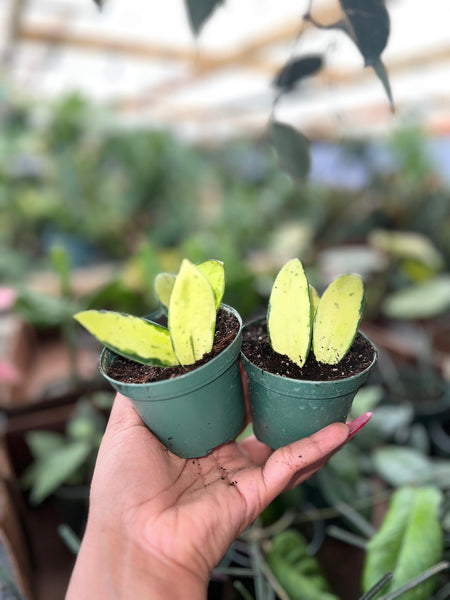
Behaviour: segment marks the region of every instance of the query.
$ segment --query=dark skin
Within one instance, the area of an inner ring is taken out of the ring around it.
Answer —
[[[302,482],[318,470],[370,417],[364,416],[349,426],[341,423],[332,424],[312,436],[274,451],[252,437],[239,443],[232,442],[222,445],[206,456],[198,459],[182,459],[169,452],[146,427],[127,398],[118,393],[100,450],[92,483],[89,519],[85,534],[68,589],[66,600],[84,600],[143,599],[174,600],[178,598],[205,599],[210,575],[232,543],[281,492]]]

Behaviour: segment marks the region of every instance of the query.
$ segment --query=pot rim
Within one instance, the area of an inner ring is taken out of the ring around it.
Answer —
[[[370,364],[363,370],[351,376],[333,380],[323,380],[300,379],[274,374],[259,367],[243,354],[245,353],[241,350],[241,360],[252,371],[256,374],[260,375],[264,374],[266,379],[264,383],[265,387],[271,388],[267,381],[272,382],[275,387],[287,387],[296,385],[300,385],[306,387],[314,387],[327,385],[331,387],[335,387],[343,384],[347,385],[353,382],[357,383],[362,378],[367,375],[373,368],[378,358],[378,351],[376,347],[370,339],[359,330],[357,332],[370,344],[373,350],[373,358]],[[251,325],[263,319],[264,317],[246,325]]]
[[[241,316],[236,309],[226,304],[222,303],[221,308],[231,313],[237,318],[239,325],[239,330],[235,337],[227,347],[222,350],[219,354],[203,365],[191,371],[173,378],[164,380],[142,383],[130,383],[119,381],[109,376],[106,372],[104,366],[107,356],[118,356],[118,354],[108,348],[104,347],[101,353],[99,366],[101,374],[114,386],[120,386],[124,388],[135,389],[150,387],[154,390],[160,390],[164,387],[171,387],[175,383],[177,387],[194,375],[199,379],[204,375],[206,376],[208,370],[212,371],[218,361],[223,361],[223,355],[228,352],[230,355],[218,371],[214,379],[208,379],[208,381],[213,381],[222,375],[230,366],[236,358],[233,350],[237,344],[240,346],[243,325]],[[190,390],[190,386],[176,395],[186,394]],[[239,348],[235,353],[239,355]],[[173,394],[168,393],[169,397]]]

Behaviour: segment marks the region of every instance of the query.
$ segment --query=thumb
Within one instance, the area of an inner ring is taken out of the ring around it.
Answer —
[[[275,451],[269,458],[263,468],[262,473],[267,497],[265,501],[269,503],[289,486],[294,479],[299,483],[311,474],[348,440],[349,432],[348,427],[342,423],[334,423],[307,438],[294,442]]]

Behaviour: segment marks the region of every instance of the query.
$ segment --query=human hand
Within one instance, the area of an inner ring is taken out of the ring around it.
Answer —
[[[348,426],[341,423],[332,424],[312,436],[274,451],[252,437],[238,443],[232,442],[222,445],[206,456],[198,459],[183,459],[171,454],[145,426],[127,398],[118,394],[115,401],[99,453],[91,490],[90,512],[86,532],[65,600],[149,598],[174,600],[178,598],[205,599],[209,576],[233,542],[256,518],[273,499],[283,491],[300,483],[317,471],[371,416],[364,415]]]

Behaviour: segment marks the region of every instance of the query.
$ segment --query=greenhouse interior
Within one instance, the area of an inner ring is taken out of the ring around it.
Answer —
[[[425,3],[409,0],[172,0],[162,3],[133,0],[0,0],[0,598],[7,600],[141,599],[232,600],[444,600],[450,597],[450,11],[447,0]],[[199,390],[198,416],[187,394],[209,370],[208,390]]]

